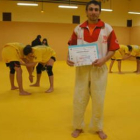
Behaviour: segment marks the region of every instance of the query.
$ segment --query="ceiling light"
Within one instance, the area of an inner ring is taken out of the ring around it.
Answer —
[[[101,11],[105,11],[112,12],[114,10],[110,9],[101,9]]]
[[[68,8],[77,9],[78,7],[79,6],[75,6],[67,5],[69,6],[64,5],[60,5],[57,7],[62,8]]]
[[[127,12],[130,14],[140,14],[140,12]]]
[[[44,9],[43,0],[42,3],[41,13],[44,13]]]
[[[17,5],[22,6],[38,6],[38,4],[32,3],[17,3]]]

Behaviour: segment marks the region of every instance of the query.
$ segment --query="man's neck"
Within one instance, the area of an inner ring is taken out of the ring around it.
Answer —
[[[97,24],[98,22],[98,20],[94,21],[88,20],[88,23],[91,24]]]

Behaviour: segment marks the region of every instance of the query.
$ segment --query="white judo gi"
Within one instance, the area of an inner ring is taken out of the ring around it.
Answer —
[[[96,131],[101,131],[103,128],[103,113],[104,99],[106,90],[107,78],[107,74],[108,72],[106,64],[105,64],[100,67],[92,66],[93,65],[87,66],[82,66],[76,67],[76,78],[75,83],[74,104],[74,111],[73,124],[75,129],[83,129],[84,125],[84,114],[88,103],[91,96],[92,104],[92,116],[90,126]],[[77,26],[74,31],[68,43],[70,45],[76,45],[92,43],[97,43],[98,45],[99,55],[99,59],[104,57],[107,55],[108,51],[114,51],[120,48],[116,38],[114,31],[111,26],[99,20],[94,30],[93,31],[92,36],[90,33],[88,27],[88,23],[87,21],[82,24]]]

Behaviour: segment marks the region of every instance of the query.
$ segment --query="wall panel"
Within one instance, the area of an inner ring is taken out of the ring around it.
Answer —
[[[4,44],[11,42],[20,42],[26,44],[30,44],[33,39],[35,39],[38,34],[42,35],[42,39],[47,37],[49,45],[56,51],[58,60],[65,60],[67,55],[67,43],[70,38],[71,35],[76,24],[72,24],[54,23],[47,23],[21,22],[0,22],[0,36],[1,40],[0,43],[0,52],[1,54],[1,50]],[[115,31],[118,38],[120,44],[130,44],[130,28],[124,27],[113,27]],[[1,61],[1,56],[0,59]]]

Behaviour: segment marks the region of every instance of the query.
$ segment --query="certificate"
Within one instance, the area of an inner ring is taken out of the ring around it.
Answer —
[[[89,44],[75,45],[69,46],[69,59],[74,62],[74,65],[77,66],[91,65],[95,60],[99,58],[98,45],[95,43],[91,43],[93,44]]]

